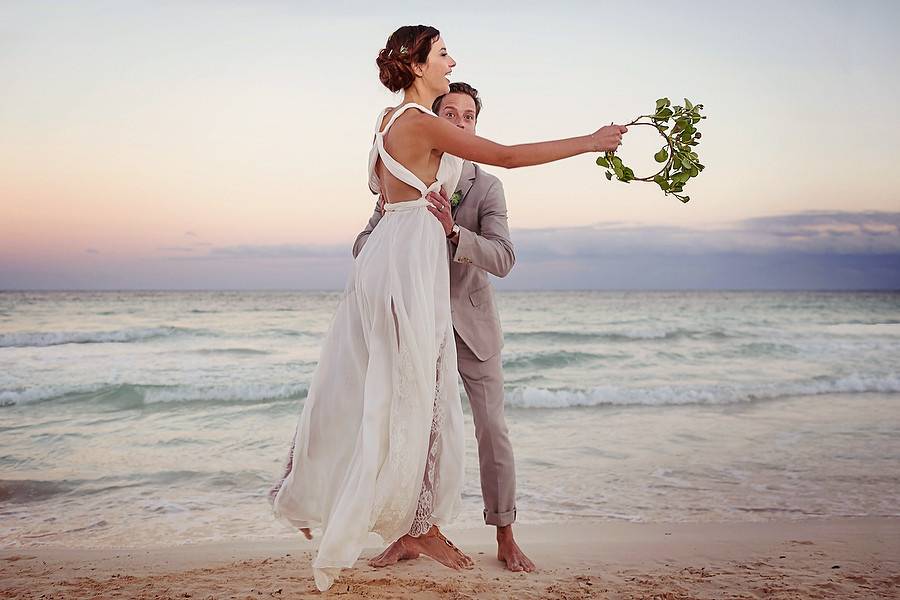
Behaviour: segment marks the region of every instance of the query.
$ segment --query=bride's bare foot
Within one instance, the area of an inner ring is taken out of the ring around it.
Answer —
[[[404,536],[407,547],[419,553],[424,554],[446,566],[456,570],[463,569],[471,569],[474,565],[474,561],[455,546],[440,532],[437,526],[432,525],[428,532],[418,537]]]
[[[382,553],[368,561],[369,566],[378,568],[394,564],[401,560],[411,560],[419,557],[420,554],[403,542],[407,539],[414,539],[407,535],[397,540],[390,545]]]
[[[311,540],[313,536],[312,537],[311,530],[308,528],[299,528],[300,532],[304,535],[307,540]]]

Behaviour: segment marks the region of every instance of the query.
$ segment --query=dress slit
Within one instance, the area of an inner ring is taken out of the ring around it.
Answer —
[[[434,500],[436,496],[438,465],[440,450],[440,440],[443,421],[443,411],[439,401],[442,390],[442,364],[446,340],[441,346],[436,363],[436,372],[433,402],[433,416],[431,426],[425,467],[414,519],[410,528],[409,536],[418,537],[428,532],[432,525],[434,506]]]

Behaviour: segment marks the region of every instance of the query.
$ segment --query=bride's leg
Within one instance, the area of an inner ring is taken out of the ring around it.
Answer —
[[[450,568],[459,569],[471,568],[474,564],[471,558],[465,554],[450,542],[431,521],[434,503],[435,478],[439,441],[442,424],[442,412],[438,401],[441,385],[441,360],[439,359],[437,366],[435,398],[425,471],[415,517],[409,533],[394,542],[383,552],[369,561],[370,566],[381,567],[396,563],[401,560],[417,559],[422,553]]]
[[[474,561],[460,550],[440,532],[439,528],[430,522],[434,497],[433,493],[437,440],[441,421],[437,409],[433,418],[426,470],[415,518],[409,533],[398,539],[380,554],[368,561],[369,565],[377,568],[391,565],[403,560],[415,559],[423,554],[453,569],[466,569],[474,567]]]
[[[399,540],[409,554],[423,554],[453,569],[465,569],[474,567],[474,561],[449,541],[431,521],[434,503],[435,477],[437,467],[439,439],[443,421],[440,405],[437,400],[440,388],[440,383],[436,391],[434,409],[425,474],[415,517],[409,533]],[[440,380],[440,361],[438,367],[438,383]]]

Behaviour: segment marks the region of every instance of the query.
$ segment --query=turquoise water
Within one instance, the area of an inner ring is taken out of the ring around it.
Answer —
[[[900,293],[746,292],[522,292],[497,295],[506,341],[503,356],[508,420],[518,464],[519,520],[529,522],[584,518],[636,520],[752,520],[814,516],[900,513]],[[331,292],[0,292],[0,545],[60,544],[89,546],[158,544],[293,534],[271,519],[264,493],[278,473],[339,294]],[[472,422],[464,397],[469,437],[463,526],[480,523],[480,497]]]

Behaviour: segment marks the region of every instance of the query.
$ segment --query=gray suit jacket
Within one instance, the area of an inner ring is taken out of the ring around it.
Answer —
[[[506,204],[502,184],[498,178],[485,172],[476,164],[465,160],[457,188],[463,198],[453,212],[455,222],[461,227],[457,246],[449,242],[451,311],[454,329],[479,360],[487,360],[499,352],[503,345],[502,331],[492,288],[486,273],[505,278],[515,264],[515,255],[509,235]],[[365,230],[358,235],[353,247],[353,257],[357,256],[382,216],[377,205]]]

